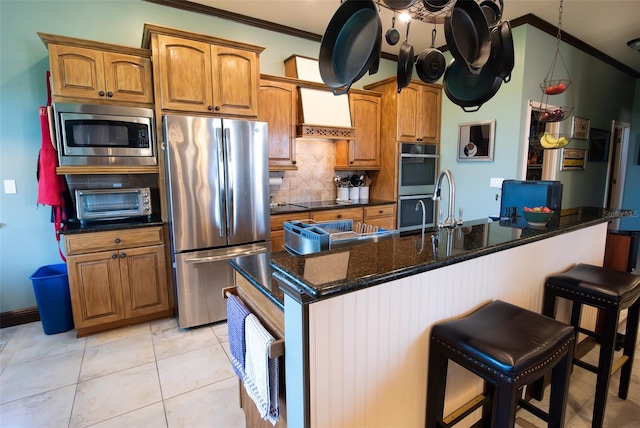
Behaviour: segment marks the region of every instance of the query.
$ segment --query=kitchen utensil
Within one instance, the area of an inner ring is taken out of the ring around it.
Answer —
[[[380,55],[380,51],[375,48],[381,46],[382,24],[374,2],[370,0],[346,0],[339,7],[326,29],[321,42],[319,57],[319,69],[322,80],[337,95],[346,93],[354,82],[358,80],[370,69],[374,66]]]
[[[395,28],[395,20],[396,16],[394,11],[394,15],[392,18],[392,27],[386,32],[385,37],[386,40],[389,45],[393,46],[397,44],[400,38],[400,35],[399,31]]]
[[[480,7],[488,23],[489,27],[493,27],[499,23],[502,15],[502,8],[503,0],[500,0],[500,6],[493,1],[495,0],[485,0],[480,3]]]
[[[503,21],[492,29],[491,34],[491,40],[492,42],[490,63],[494,71],[493,72],[496,77],[502,78],[505,83],[509,82],[511,78],[511,72],[514,67],[514,47],[511,29],[509,21]]]
[[[422,0],[424,8],[429,11],[434,13],[440,11],[448,4],[450,0]]]
[[[431,47],[422,51],[418,56],[416,63],[416,71],[420,79],[426,83],[433,83],[440,79],[444,73],[446,68],[446,61],[444,56],[441,51],[435,48],[436,30],[435,27],[432,31],[432,42]]]
[[[474,74],[470,72],[467,66],[453,58],[444,74],[444,91],[448,98],[455,104],[461,107],[466,112],[471,112],[478,111],[482,105],[492,98],[497,92],[503,81],[501,78],[494,75],[492,67],[486,67],[478,74]]]
[[[415,4],[417,0],[383,0],[383,4],[384,3],[391,9],[395,11],[396,10],[403,10],[407,9]]]
[[[471,73],[478,74],[489,59],[491,52],[491,39],[489,26],[485,17],[479,5],[473,0],[457,0],[445,18],[444,27],[446,40],[451,52],[452,56],[467,67]]]
[[[414,48],[408,41],[408,37],[410,26],[410,20],[407,25],[405,42],[402,43],[398,57],[397,70],[397,90],[399,94],[402,89],[408,85],[412,76],[414,56]]]

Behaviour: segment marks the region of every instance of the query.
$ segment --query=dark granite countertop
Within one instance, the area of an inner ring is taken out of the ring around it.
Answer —
[[[80,221],[76,220],[67,221],[60,233],[63,234],[72,234],[120,230],[144,227],[161,226],[163,225],[162,219],[158,216],[152,216],[151,219],[147,219],[147,217],[143,217],[132,219],[108,220],[87,222],[84,226]]]
[[[278,205],[270,208],[270,213],[271,215],[277,214],[325,210],[332,209],[358,207],[384,205],[396,203],[395,201],[374,199],[365,200],[359,200],[356,202],[338,202],[335,200],[328,200],[288,203],[285,205]]]
[[[423,247],[420,233],[401,237],[397,239],[320,252],[302,256],[278,258],[271,261],[271,268],[294,287],[290,294],[295,298],[299,295],[305,295],[313,300],[387,282],[525,244],[598,224],[619,217],[632,214],[624,210],[612,211],[601,208],[584,207],[574,210],[574,214],[563,217],[559,225],[536,228],[528,227],[519,220],[514,221],[510,219],[497,221],[483,220],[470,221],[455,229],[431,230],[426,233]]]

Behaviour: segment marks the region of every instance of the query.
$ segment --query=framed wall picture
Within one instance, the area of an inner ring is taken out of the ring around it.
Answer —
[[[495,120],[483,121],[459,124],[458,134],[457,161],[492,161],[494,154]]]
[[[591,128],[590,132],[588,158],[589,161],[608,161],[611,134],[610,131],[595,128]]]
[[[588,139],[589,137],[590,121],[591,120],[575,116],[572,116],[571,130],[571,134],[572,138],[583,139]]]
[[[573,149],[563,148],[562,151],[561,166],[560,170],[564,171],[575,170],[584,170],[585,166],[586,150],[582,149]]]

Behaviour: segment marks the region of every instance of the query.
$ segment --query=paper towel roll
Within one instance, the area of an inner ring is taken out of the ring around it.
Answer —
[[[269,185],[272,186],[278,186],[282,184],[283,180],[283,178],[281,177],[270,177],[269,180]]]

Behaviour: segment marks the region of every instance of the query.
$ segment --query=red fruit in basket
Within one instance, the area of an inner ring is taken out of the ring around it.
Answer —
[[[556,90],[559,91],[555,93],[561,93],[565,91],[567,87],[567,85],[565,83],[561,82],[556,85]]]
[[[542,210],[542,212],[547,213],[551,212],[551,209],[547,207],[544,207]]]
[[[555,120],[559,121],[563,119],[564,119],[564,111],[561,109],[557,109],[553,111],[553,115]]]
[[[540,118],[539,120],[543,122],[550,121],[552,117],[552,115],[550,112],[546,111],[545,111],[541,113]]]

